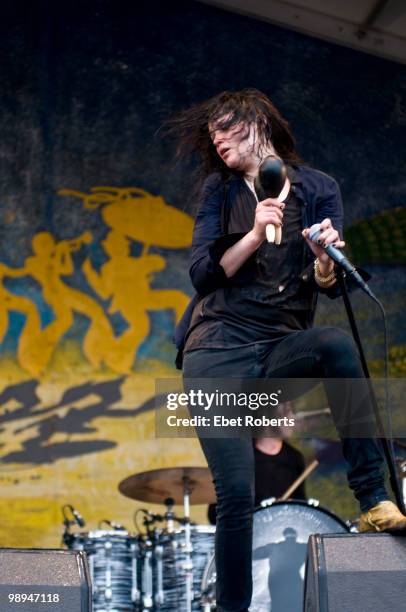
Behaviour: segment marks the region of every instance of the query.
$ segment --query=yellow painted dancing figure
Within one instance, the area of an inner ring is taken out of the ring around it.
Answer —
[[[34,236],[32,246],[34,254],[26,259],[24,267],[19,269],[7,269],[7,276],[31,276],[41,285],[45,302],[53,309],[53,320],[46,326],[35,340],[37,347],[35,354],[35,363],[30,364],[31,372],[35,369],[38,374],[45,369],[59,341],[73,324],[75,312],[86,316],[90,322],[83,341],[83,352],[89,362],[95,367],[99,367],[104,362],[110,366],[111,355],[110,351],[113,344],[114,338],[112,327],[101,306],[89,296],[69,286],[61,278],[70,275],[75,271],[72,259],[72,252],[79,249],[82,245],[90,242],[92,238],[90,233],[85,233],[73,240],[63,240],[57,243],[50,233],[43,231]],[[27,353],[32,352],[31,346]]]
[[[59,195],[77,197],[82,200],[85,208],[92,209],[101,209],[102,220],[112,230],[102,244],[110,260],[102,266],[99,273],[94,270],[89,262],[85,262],[83,269],[89,283],[102,299],[112,298],[109,313],[119,312],[127,322],[128,328],[116,339],[114,353],[115,370],[125,373],[131,369],[138,348],[150,331],[150,323],[147,310],[174,309],[176,322],[180,318],[189,301],[189,297],[177,289],[152,289],[150,285],[152,274],[163,270],[166,266],[165,259],[159,255],[148,254],[148,249],[152,245],[170,249],[188,248],[191,243],[193,221],[189,215],[166,203],[162,196],[155,196],[145,190],[133,187],[121,188],[107,187],[92,187],[89,194],[69,189],[60,189]],[[144,245],[141,257],[131,257],[129,251],[129,240],[140,242]]]
[[[9,314],[13,311],[21,313],[25,316],[25,321],[19,337],[17,351],[17,357],[19,365],[33,376],[39,375],[41,371],[40,365],[41,359],[41,348],[40,344],[41,330],[41,321],[35,304],[30,300],[24,297],[17,295],[5,288],[3,283],[4,277],[11,276],[15,276],[15,270],[0,262],[0,343],[4,340],[9,324]]]
[[[166,203],[162,196],[155,196],[145,190],[133,187],[126,188],[104,187],[92,187],[89,194],[69,189],[59,189],[59,195],[76,197],[82,200],[85,208],[94,210],[101,209],[101,215],[104,223],[114,231],[126,237],[143,243],[146,249],[151,245],[172,249],[185,248],[191,245],[193,226],[193,220],[188,214]]]
[[[166,266],[165,259],[159,255],[149,254],[143,254],[139,257],[130,256],[129,240],[119,233],[114,231],[109,233],[102,244],[105,251],[110,257],[109,261],[102,265],[99,273],[94,270],[89,260],[84,261],[83,270],[89,283],[102,299],[112,299],[109,309],[110,314],[119,312],[126,322],[128,327],[116,340],[114,355],[116,371],[127,372],[131,369],[137,349],[150,332],[150,322],[147,310],[170,309],[174,310],[176,323],[180,318],[189,300],[188,296],[178,290],[168,289],[152,289],[150,285],[153,273],[163,270]]]

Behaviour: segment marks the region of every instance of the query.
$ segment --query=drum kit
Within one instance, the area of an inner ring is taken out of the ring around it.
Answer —
[[[102,521],[98,530],[87,532],[75,532],[71,530],[73,524],[84,525],[83,520],[69,521],[64,511],[65,523],[64,543],[69,549],[86,551],[92,580],[93,612],[209,612],[216,609],[215,594],[216,576],[214,554],[215,526],[193,524],[190,519],[190,505],[215,503],[215,494],[209,469],[200,467],[177,467],[149,471],[130,476],[119,484],[119,491],[125,496],[142,502],[164,504],[166,508],[162,514],[156,514],[146,509],[138,509],[134,520],[139,534],[131,534],[121,526],[110,521]],[[301,610],[302,593],[307,540],[311,533],[332,533],[349,532],[349,526],[328,511],[319,507],[315,499],[308,502],[267,500],[254,512],[253,539],[253,596],[250,612],[281,612]],[[173,505],[183,505],[183,516],[177,516],[173,510]],[[136,519],[143,515],[143,530],[138,525]],[[101,529],[105,522],[107,529]]]

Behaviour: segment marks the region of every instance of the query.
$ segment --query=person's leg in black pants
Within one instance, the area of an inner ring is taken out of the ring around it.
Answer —
[[[246,612],[250,604],[252,592],[252,519],[254,507],[254,485],[255,475],[253,447],[251,438],[204,438],[199,435],[199,439],[213,477],[217,498],[217,516],[215,549],[217,580],[217,590],[216,594],[217,608],[223,612]],[[185,387],[189,378],[258,378],[259,370],[255,359],[256,353],[254,346],[238,349],[216,350],[199,350],[185,354],[183,367]]]
[[[311,329],[290,334],[268,353],[264,359],[264,376],[271,378],[319,378],[326,379],[325,388],[331,412],[343,445],[343,453],[348,465],[348,478],[349,484],[359,502],[363,513],[381,501],[389,499],[384,485],[383,456],[375,440],[367,436],[374,433],[374,421],[368,386],[363,371],[357,348],[351,336],[338,328],[328,327],[316,327]],[[362,437],[354,436],[351,431],[359,432]]]

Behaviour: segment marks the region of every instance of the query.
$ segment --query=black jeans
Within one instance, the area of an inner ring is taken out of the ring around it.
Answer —
[[[217,605],[219,610],[226,612],[243,612],[248,610],[252,594],[252,521],[254,506],[254,458],[252,442],[249,438],[201,438],[200,442],[213,476],[217,498],[217,522],[215,551],[217,576]],[[184,378],[305,378],[352,379],[364,377],[357,349],[351,337],[341,330],[331,327],[315,328],[291,333],[278,343],[260,343],[232,349],[204,349],[187,352],[184,357]],[[363,511],[388,498],[384,483],[382,452],[373,438],[342,438],[343,453],[348,465],[348,482]],[[353,399],[350,388],[346,394],[346,406],[342,405],[333,391],[326,386],[326,392],[333,417],[337,424],[343,410],[351,414]]]

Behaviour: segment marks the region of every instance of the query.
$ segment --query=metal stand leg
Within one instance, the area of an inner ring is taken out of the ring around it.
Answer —
[[[184,509],[185,531],[185,561],[184,565],[185,575],[186,597],[186,608],[185,612],[192,612],[192,602],[194,597],[193,586],[193,565],[192,556],[193,548],[191,538],[190,513],[190,492],[188,478],[184,476],[183,480],[184,484]]]

